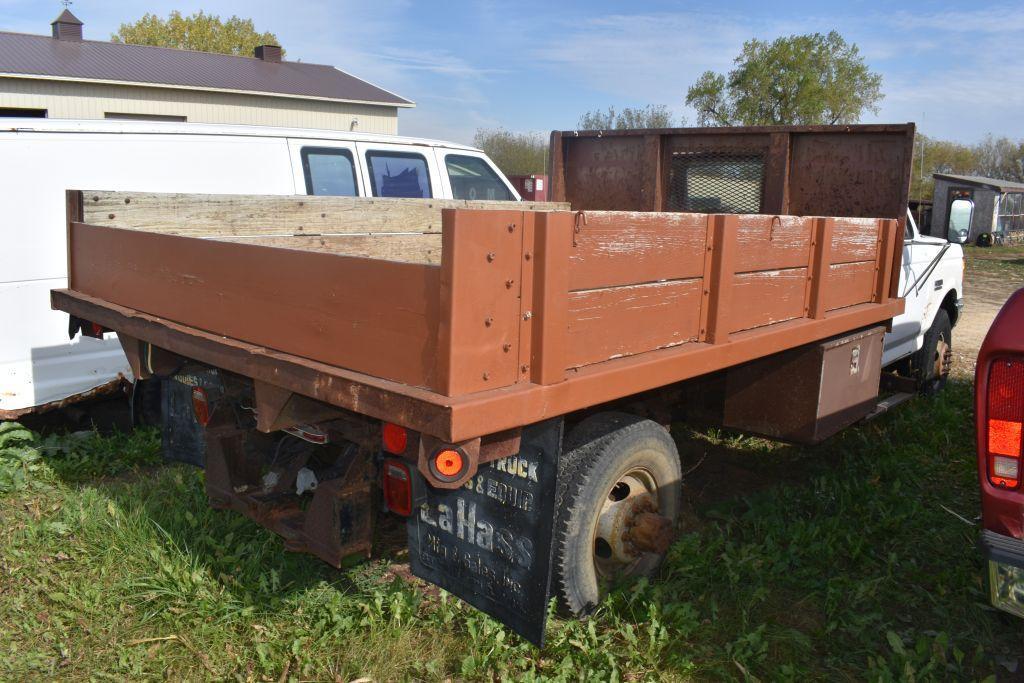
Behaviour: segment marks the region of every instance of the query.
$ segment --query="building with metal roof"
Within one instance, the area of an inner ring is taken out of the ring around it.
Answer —
[[[332,66],[283,60],[280,46],[258,46],[253,57],[248,57],[83,39],[83,24],[66,8],[52,24],[52,36],[0,31],[0,116],[20,116],[85,119],[128,119],[259,125],[346,130],[396,134],[398,109],[414,106],[413,102]]]
[[[1000,179],[977,176],[936,173],[933,177],[935,181],[933,200],[932,227],[933,234],[945,237],[951,241],[966,243],[986,242],[988,238],[982,235],[991,235],[993,242],[1024,242],[1024,183]]]

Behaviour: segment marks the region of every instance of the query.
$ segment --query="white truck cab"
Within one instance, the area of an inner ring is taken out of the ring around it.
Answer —
[[[905,312],[893,320],[892,331],[885,336],[883,358],[883,366],[895,367],[901,374],[913,377],[918,380],[923,391],[931,391],[941,387],[950,368],[952,344],[952,329],[956,324],[963,304],[964,255],[961,245],[938,238],[921,235],[909,210],[905,228],[899,294],[905,301]]]
[[[67,315],[50,310],[49,290],[67,286],[65,189],[78,189],[225,194],[325,194],[370,197],[414,197],[448,199],[519,200],[515,189],[481,150],[455,143],[398,136],[337,131],[253,126],[98,120],[3,119],[0,137],[0,198],[4,206],[4,221],[0,225],[0,319],[6,322],[0,329],[0,419],[12,419],[25,412],[115,385],[120,375],[130,379],[130,371],[118,341],[112,333],[102,340],[81,336],[69,341]]]

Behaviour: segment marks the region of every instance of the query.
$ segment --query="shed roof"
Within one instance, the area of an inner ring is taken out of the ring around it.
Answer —
[[[411,101],[328,65],[289,61],[271,62],[257,58],[91,40],[60,40],[48,36],[0,31],[0,76],[42,77],[62,80],[114,82],[165,87],[230,91],[302,98],[368,103],[403,107],[414,106]]]
[[[985,177],[969,175],[961,175],[936,173],[932,175],[936,179],[944,180],[993,189],[999,192],[1024,192],[1024,183]]]

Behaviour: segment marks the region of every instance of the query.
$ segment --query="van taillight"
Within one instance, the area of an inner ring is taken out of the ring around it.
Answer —
[[[1021,481],[1022,429],[1024,425],[1024,360],[1000,358],[994,361],[989,369],[988,388],[988,400],[986,424],[986,445],[989,479],[992,485],[1002,488],[1017,488]]]

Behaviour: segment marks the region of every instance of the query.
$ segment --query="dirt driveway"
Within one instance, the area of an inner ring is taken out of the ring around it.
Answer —
[[[1001,248],[983,249],[970,247],[966,249],[967,267],[965,282],[965,306],[961,317],[953,333],[955,367],[958,372],[973,373],[976,357],[985,336],[995,316],[1010,295],[1019,288],[1024,287],[1024,248]]]

